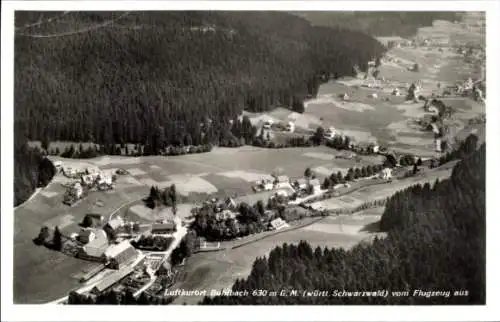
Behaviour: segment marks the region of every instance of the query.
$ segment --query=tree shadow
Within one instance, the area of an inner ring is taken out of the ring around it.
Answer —
[[[382,232],[380,228],[380,221],[376,221],[376,222],[371,223],[364,226],[363,227],[360,231],[360,232],[364,232],[375,233]]]

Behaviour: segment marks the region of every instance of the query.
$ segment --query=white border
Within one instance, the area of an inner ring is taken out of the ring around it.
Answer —
[[[1,138],[2,158],[2,204],[1,218],[2,258],[2,320],[14,321],[25,320],[53,321],[90,320],[108,319],[126,321],[148,320],[153,321],[171,320],[182,321],[214,320],[223,321],[240,320],[244,321],[279,320],[301,321],[310,320],[318,321],[339,320],[350,321],[374,319],[388,321],[427,321],[448,320],[463,321],[494,320],[500,316],[494,305],[500,303],[497,291],[500,287],[498,275],[500,271],[495,233],[499,226],[499,214],[495,213],[495,197],[499,195],[494,183],[499,173],[498,155],[500,128],[497,124],[500,119],[500,102],[498,97],[499,75],[498,58],[500,54],[498,36],[500,18],[498,1],[337,1],[303,1],[229,2],[171,1],[165,2],[149,1],[2,1],[2,43],[1,58],[2,86],[1,97],[2,101],[1,118],[3,134]],[[308,307],[219,307],[175,306],[122,307],[114,306],[76,307],[45,305],[12,305],[13,235],[13,188],[13,160],[12,156],[13,146],[13,21],[14,10],[168,10],[286,10],[290,11],[335,10],[352,10],[375,11],[385,10],[404,11],[487,11],[487,92],[488,112],[487,135],[488,139],[487,168],[487,207],[488,211],[487,240],[487,275],[488,279],[487,296],[487,307],[357,307],[352,306]]]

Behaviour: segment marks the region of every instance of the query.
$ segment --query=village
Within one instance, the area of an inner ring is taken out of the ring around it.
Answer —
[[[203,155],[131,157],[127,156],[108,156],[82,161],[56,157],[51,159],[58,172],[50,191],[42,191],[34,202],[49,199],[46,219],[32,225],[41,231],[36,239],[38,244],[75,259],[64,295],[69,289],[79,294],[98,297],[111,290],[130,293],[134,296],[164,296],[179,280],[179,273],[191,254],[227,252],[260,239],[304,227],[324,218],[347,216],[372,208],[381,209],[390,195],[415,183],[448,176],[451,168],[442,169],[443,158],[456,148],[453,128],[454,98],[468,99],[483,107],[486,100],[484,72],[484,47],[470,45],[441,43],[433,39],[388,39],[384,44],[389,48],[459,54],[464,59],[481,65],[479,75],[462,75],[454,82],[424,79],[418,72],[427,66],[397,56],[390,49],[385,56],[367,62],[368,68],[355,67],[357,76],[329,82],[343,85],[342,91],[330,90],[323,96],[311,99],[302,118],[312,114],[314,102],[333,103],[317,123],[306,123],[299,117],[271,117],[266,114],[250,116],[250,120],[267,142],[277,142],[281,138],[305,137],[307,145],[268,149],[264,147],[246,146],[235,148],[217,148]],[[395,144],[375,139],[365,140],[349,127],[325,116],[336,108],[359,116],[369,104],[378,105],[396,105],[406,109],[407,122],[415,131],[432,137],[433,145],[414,150],[410,143],[406,149],[396,148]],[[153,200],[153,206],[147,204],[147,190],[157,187],[159,194],[152,197],[161,199],[161,192],[175,184],[185,201],[176,203]],[[396,81],[398,76],[387,77],[384,68],[397,66],[414,75],[411,81]],[[66,303],[69,297],[65,296],[50,303]],[[180,248],[189,255],[177,256]],[[196,201],[189,199],[195,193]]]

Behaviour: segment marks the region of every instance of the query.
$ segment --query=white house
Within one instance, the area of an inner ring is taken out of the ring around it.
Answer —
[[[56,169],[60,169],[62,166],[62,162],[60,161],[54,161],[53,164],[55,168],[56,166]]]
[[[321,185],[319,179],[310,179],[308,183],[308,184],[311,188],[312,186],[313,194],[319,193],[321,189]]]
[[[295,126],[293,122],[288,122],[286,126],[286,131],[290,132],[294,132],[295,128]]]
[[[435,140],[435,151],[437,152],[441,152],[441,139],[437,138]]]
[[[283,219],[279,218],[276,219],[270,222],[270,228],[273,230],[278,230],[286,227],[287,224],[286,223]]]
[[[372,93],[370,96],[370,97],[375,99],[379,97],[378,96],[377,93]]]
[[[335,137],[336,133],[336,129],[333,127],[329,127],[324,133],[324,137],[328,139],[333,139]]]
[[[391,180],[392,178],[392,169],[388,168],[384,168],[380,173],[380,178],[384,180]]]
[[[264,122],[263,127],[265,129],[270,129],[271,127],[274,123],[272,120],[268,120]]]
[[[71,188],[71,189],[70,193],[77,199],[81,198],[83,194],[83,189],[80,183],[78,182],[76,182]]]

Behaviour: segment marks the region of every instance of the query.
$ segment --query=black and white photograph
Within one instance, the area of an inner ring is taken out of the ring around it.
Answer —
[[[251,7],[234,1],[229,9],[207,3],[170,8],[167,0],[142,9],[140,0],[122,8],[119,1],[90,1],[91,5],[79,6],[78,1],[42,4],[8,1],[10,14],[2,15],[2,45],[12,43],[2,54],[2,308],[6,295],[10,306],[26,305],[43,308],[84,310],[67,318],[84,319],[83,312],[121,305],[148,312],[149,308],[197,310],[207,306],[267,306],[288,310],[285,306],[320,306],[337,307],[414,306],[483,307],[497,298],[486,281],[496,273],[485,265],[499,255],[488,251],[495,243],[486,240],[486,154],[486,132],[495,141],[499,130],[486,130],[486,114],[498,129],[498,83],[498,70],[490,70],[490,42],[496,42],[485,0],[462,8],[450,2],[434,8],[432,2],[414,3],[405,11],[382,5],[319,6]],[[496,180],[495,164],[488,163],[489,180]],[[182,319],[186,316],[146,316],[142,318]],[[494,209],[488,209],[488,224],[494,226]],[[409,313],[397,319],[416,318]],[[495,204],[495,194],[487,199]],[[39,318],[58,320],[50,315]]]

